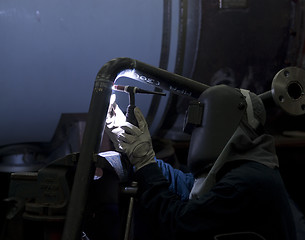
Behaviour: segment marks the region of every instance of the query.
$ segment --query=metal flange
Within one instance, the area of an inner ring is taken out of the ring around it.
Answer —
[[[282,108],[286,113],[296,116],[301,115],[305,113],[305,98],[304,94],[305,84],[305,70],[297,67],[288,67],[281,70],[277,73],[273,79],[272,86],[271,90],[273,98],[276,104]]]

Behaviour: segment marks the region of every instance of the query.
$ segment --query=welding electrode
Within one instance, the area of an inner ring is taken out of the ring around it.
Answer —
[[[129,86],[113,85],[113,90],[129,93],[129,104],[127,108],[126,115],[126,121],[131,123],[136,126],[138,126],[137,120],[136,119],[134,115],[135,101],[135,93],[148,94],[153,94],[165,96],[166,94],[162,92],[149,91],[147,90],[141,89],[137,87]]]

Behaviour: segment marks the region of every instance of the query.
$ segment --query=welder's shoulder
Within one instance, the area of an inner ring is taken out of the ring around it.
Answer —
[[[252,190],[257,192],[259,191],[264,192],[268,192],[277,190],[278,188],[282,188],[282,180],[278,169],[271,168],[257,162],[251,161],[243,161],[235,163],[228,164],[222,174],[221,179],[219,179],[219,182],[224,182],[228,183],[233,186],[240,191],[250,191]]]

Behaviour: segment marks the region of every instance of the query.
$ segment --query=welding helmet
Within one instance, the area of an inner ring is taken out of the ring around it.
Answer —
[[[223,85],[218,85],[209,88],[202,93],[198,99],[198,100],[190,104],[186,115],[184,129],[189,132],[191,132],[191,138],[187,163],[190,170],[194,175],[196,177],[208,171],[213,165],[225,146],[236,130],[243,122],[252,133],[259,130],[265,122],[266,115],[262,100],[256,95],[246,90],[238,89]]]

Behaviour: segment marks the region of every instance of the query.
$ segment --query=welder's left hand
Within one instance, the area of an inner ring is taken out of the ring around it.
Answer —
[[[155,163],[155,153],[153,149],[152,144],[151,138],[145,118],[142,113],[137,106],[134,110],[135,117],[138,123],[138,127],[128,122],[127,122],[119,128],[124,130],[123,132],[117,131],[118,140],[119,144],[119,148],[128,156],[130,163],[134,166],[136,171],[148,164]]]
[[[108,129],[112,129],[116,127],[120,127],[126,120],[126,118],[124,114],[115,101],[116,99],[116,95],[112,93],[111,97],[107,115],[106,122]]]
[[[121,151],[118,146],[118,141],[117,137],[119,133],[123,131],[123,130],[119,128],[125,123],[126,119],[125,115],[124,114],[115,101],[116,97],[115,94],[112,94],[109,107],[108,110],[105,127],[105,131],[108,136],[113,144],[116,151]]]

